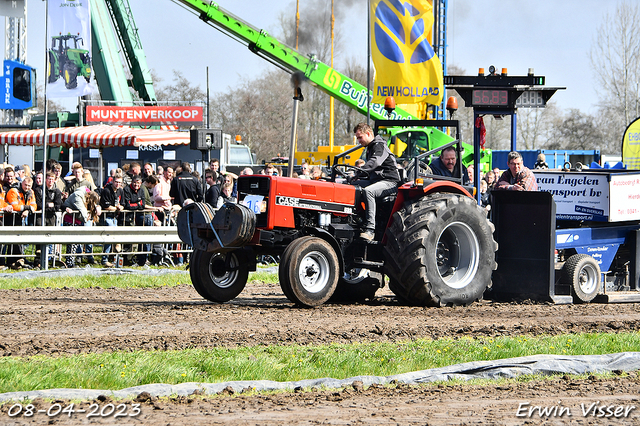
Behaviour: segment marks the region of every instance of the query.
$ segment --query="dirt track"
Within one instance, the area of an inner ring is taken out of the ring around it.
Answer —
[[[282,294],[278,285],[252,282],[233,303],[218,305],[206,302],[188,285],[157,289],[33,289],[0,291],[0,354],[22,356],[39,354],[54,355],[134,349],[177,349],[181,348],[269,344],[315,344],[336,342],[405,340],[424,337],[558,334],[599,330],[605,332],[637,331],[640,327],[640,304],[582,305],[515,304],[484,302],[464,308],[420,308],[399,305],[388,291],[381,291],[374,302],[355,305],[327,305],[314,309],[296,309]],[[198,400],[188,403],[187,398],[170,402],[143,402],[143,423],[158,422],[176,425],[197,423],[242,424],[328,423],[333,424],[436,424],[523,423],[523,419],[515,416],[519,402],[534,401],[538,404],[556,405],[558,399],[570,398],[563,405],[574,405],[573,415],[560,422],[580,420],[581,424],[597,423],[602,419],[581,416],[579,404],[607,400],[614,404],[634,404],[640,408],[640,383],[635,374],[616,379],[604,385],[587,381],[561,381],[535,385],[525,384],[499,388],[456,387],[443,389],[406,387],[340,392],[317,392],[286,395]],[[636,423],[640,421],[640,409],[629,413]],[[129,424],[130,419],[118,419],[117,424]],[[0,423],[5,424],[7,414],[0,414]],[[132,424],[142,424],[139,417]],[[75,424],[83,423],[78,416]]]

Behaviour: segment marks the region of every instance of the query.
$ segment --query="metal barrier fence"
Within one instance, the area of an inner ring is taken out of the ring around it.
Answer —
[[[143,220],[141,225],[120,226],[38,226],[26,224],[22,226],[0,226],[0,243],[2,252],[0,258],[4,258],[5,265],[9,266],[19,259],[33,258],[37,261],[39,251],[46,247],[49,261],[59,265],[55,260],[62,261],[67,257],[107,257],[115,260],[116,257],[147,255],[160,251],[166,256],[176,256],[176,262],[192,251],[179,239],[171,214],[166,213],[166,221],[150,226]],[[67,245],[67,252],[71,245],[88,247],[93,245],[104,246],[109,245],[115,249],[108,253],[98,250],[94,251],[92,246],[88,251],[62,253],[62,245]],[[12,224],[15,216],[20,214],[11,212],[2,214],[4,223]],[[127,212],[124,214],[152,214],[151,209],[137,212]],[[60,224],[63,213],[58,216],[56,223]],[[71,216],[73,222],[78,212],[73,212]],[[16,255],[14,247],[21,246]],[[173,261],[169,257],[168,264]],[[145,250],[144,245],[149,245]]]

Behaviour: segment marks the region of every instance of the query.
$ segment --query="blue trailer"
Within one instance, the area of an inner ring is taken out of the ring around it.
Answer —
[[[600,164],[601,160],[600,150],[558,150],[538,149],[536,150],[521,150],[517,151],[523,156],[523,163],[527,168],[534,169],[537,158],[539,154],[544,154],[549,168],[554,169],[561,169],[568,161],[574,168],[578,162],[586,166],[590,166],[592,162]],[[507,167],[507,156],[510,150],[492,150],[492,168],[497,167],[504,171]]]
[[[556,303],[617,302],[640,302],[640,172],[610,169],[593,170],[585,171],[535,170],[540,192],[493,191],[492,196],[492,220],[496,228],[495,238],[499,246],[496,256],[498,267],[493,276],[493,289],[487,296],[497,300],[532,299]]]

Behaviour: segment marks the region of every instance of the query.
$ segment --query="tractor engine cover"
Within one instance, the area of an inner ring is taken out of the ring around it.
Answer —
[[[190,245],[195,249],[212,252],[221,252],[242,247],[251,241],[255,232],[256,220],[255,212],[243,205],[230,203],[225,204],[217,211],[208,204],[204,203],[191,203],[179,211],[177,218],[178,234],[181,240]]]

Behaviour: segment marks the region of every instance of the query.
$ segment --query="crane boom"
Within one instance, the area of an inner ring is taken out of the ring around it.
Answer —
[[[336,70],[319,60],[313,55],[305,56],[271,36],[264,30],[259,29],[222,8],[216,2],[205,0],[172,0],[197,15],[204,21],[228,36],[246,46],[254,53],[276,66],[289,73],[302,72],[313,85],[341,102],[365,115],[367,114],[367,88],[361,84]],[[383,105],[379,104],[371,104],[371,118],[376,119],[387,119],[388,117]],[[418,118],[397,107],[391,114],[391,119],[414,119]]]

